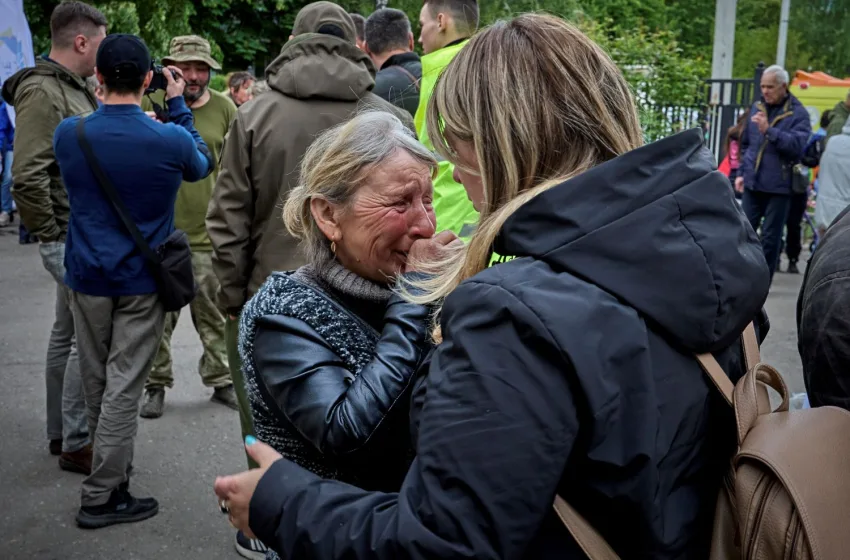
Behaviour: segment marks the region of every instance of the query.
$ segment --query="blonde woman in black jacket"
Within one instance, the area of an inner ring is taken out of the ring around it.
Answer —
[[[337,559],[496,559],[585,558],[552,511],[553,498],[559,493],[600,532],[622,558],[706,558],[716,496],[735,445],[731,411],[701,371],[693,354],[711,351],[733,380],[745,373],[739,338],[746,325],[757,319],[768,292],[769,273],[757,239],[697,131],[689,131],[644,147],[635,105],[622,73],[599,47],[570,24],[552,16],[524,15],[482,31],[459,53],[438,82],[427,115],[436,150],[456,165],[456,176],[481,214],[481,222],[468,247],[443,261],[440,277],[414,285],[427,291],[409,298],[418,303],[443,302],[437,339],[442,340],[417,384],[411,418],[416,456],[398,493],[377,493],[316,477],[259,444],[247,446],[262,464],[260,470],[217,480],[216,489],[238,527],[250,530],[284,558]]]

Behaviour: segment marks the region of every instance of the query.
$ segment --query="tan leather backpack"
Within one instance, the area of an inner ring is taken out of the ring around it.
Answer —
[[[850,412],[833,406],[789,412],[788,390],[781,376],[773,367],[759,362],[759,348],[754,329],[751,324],[744,332],[743,342],[748,372],[735,386],[710,354],[696,356],[702,368],[734,409],[736,419],[738,448],[719,494],[715,515],[710,560],[837,560],[850,557]],[[599,534],[563,499],[556,497],[554,507],[560,518],[590,560],[619,560],[618,556]],[[773,388],[782,399],[776,411],[771,409],[767,387]]]

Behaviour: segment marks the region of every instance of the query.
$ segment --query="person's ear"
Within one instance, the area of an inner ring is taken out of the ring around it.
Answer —
[[[152,80],[153,76],[153,72],[152,70],[147,73],[147,74],[144,80],[143,85],[145,90],[148,88]]]
[[[339,241],[342,237],[342,233],[338,218],[337,207],[323,198],[313,197],[310,202],[312,215],[322,233],[331,241]]]
[[[409,35],[409,43],[408,48],[409,46],[409,51],[414,51],[415,47],[415,40],[414,36],[412,32],[410,32]]]
[[[83,55],[87,49],[88,45],[88,38],[84,35],[80,34],[74,37],[74,45],[75,51]]]
[[[437,24],[439,32],[443,33],[446,32],[448,25],[448,16],[443,13],[438,13],[437,18]]]

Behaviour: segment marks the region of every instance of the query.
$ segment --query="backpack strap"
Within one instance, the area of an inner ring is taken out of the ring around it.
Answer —
[[[553,506],[558,516],[581,549],[590,560],[619,560],[619,557],[605,540],[579,513],[560,497],[556,495]]]
[[[720,392],[728,403],[732,406],[733,400],[734,384],[718,363],[712,354],[706,353],[697,355],[696,357],[702,368],[714,385]],[[753,323],[750,323],[745,329],[742,335],[743,347],[743,352],[747,371],[751,371],[760,361],[760,353],[758,342]]]
[[[560,497],[556,495],[553,506],[554,510],[573,538],[585,554],[591,560],[619,560],[619,557],[605,540],[579,513]],[[696,357],[705,372],[731,406],[735,386],[711,353],[697,355]],[[749,372],[760,362],[760,352],[754,324],[750,323],[745,329],[742,335],[742,340],[745,364]]]
[[[760,356],[760,349],[754,326],[754,323],[750,323],[745,329],[742,336],[745,360],[745,364],[748,372],[751,370],[761,361]]]

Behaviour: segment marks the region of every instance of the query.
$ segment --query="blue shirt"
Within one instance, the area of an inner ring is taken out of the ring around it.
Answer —
[[[162,124],[148,117],[138,105],[103,105],[85,120],[86,136],[99,163],[111,181],[143,236],[152,248],[157,248],[174,230],[174,203],[182,181],[197,181],[207,176],[213,167],[206,145],[193,126],[193,116],[181,96],[168,101],[172,123]],[[112,297],[156,293],[157,287],[144,259],[89,167],[76,136],[77,116],[61,122],[54,134],[54,151],[69,197],[70,217],[66,242],[65,265],[66,269],[65,282],[71,289],[92,296]]]
[[[13,151],[14,131],[14,127],[9,116],[6,103],[0,98],[0,152]]]

